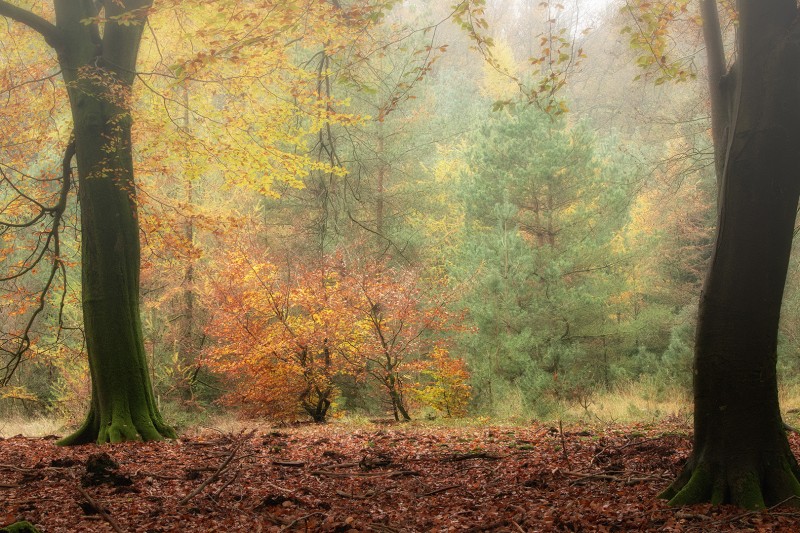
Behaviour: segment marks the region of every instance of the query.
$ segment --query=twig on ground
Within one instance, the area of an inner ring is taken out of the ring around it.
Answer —
[[[570,464],[569,454],[568,452],[566,438],[563,429],[563,423],[559,418],[559,433],[562,446],[562,453],[564,458],[568,465]]]
[[[502,456],[493,455],[486,452],[470,452],[472,453],[459,454],[455,454],[443,459],[442,458],[442,462],[455,462],[473,459],[484,459],[495,460],[502,459]]]
[[[360,477],[361,478],[395,477],[406,476],[417,476],[421,475],[419,472],[410,470],[404,470],[391,472],[371,473],[362,472],[344,473],[321,470],[317,470],[308,472],[312,475],[324,476],[340,478]]]
[[[435,495],[452,489],[461,487],[461,484],[453,484],[429,491],[417,495],[417,497],[425,497]]]
[[[623,482],[629,485],[642,482],[655,481],[662,481],[663,478],[654,476],[647,476],[634,472],[621,475],[616,475],[605,472],[591,473],[576,472],[564,470],[560,470],[559,472],[565,475],[576,477],[580,480],[597,479]]]
[[[321,468],[326,469],[330,468],[331,469],[347,468],[352,467],[356,467],[360,465],[360,462],[348,462],[344,463],[325,463],[320,465]]]
[[[288,492],[295,492],[291,489],[286,488],[267,481],[264,481],[263,484],[264,484],[271,487],[281,491]]]
[[[223,484],[215,493],[215,498],[219,498],[222,492],[236,480],[241,472],[241,468],[237,468],[237,469],[228,481]]]
[[[16,465],[6,464],[0,464],[0,469],[8,469],[17,471],[22,472],[27,472],[45,470],[60,470],[70,468],[65,466],[51,466],[29,467],[21,467]]]
[[[221,475],[236,456],[238,451],[243,444],[254,434],[255,430],[252,430],[248,435],[240,437],[238,441],[235,442],[230,452],[225,460],[216,470],[213,474],[194,490],[179,501],[181,505],[185,504],[205,489],[210,484],[219,479]]]
[[[109,523],[116,533],[124,533],[124,531],[114,518],[109,515],[104,508],[85,491],[79,486],[76,487],[79,492],[88,503],[105,521]]]
[[[301,461],[279,460],[272,460],[272,464],[277,466],[288,467],[301,468],[305,466],[305,461]]]
[[[280,529],[282,531],[289,530],[296,524],[301,521],[305,521],[314,516],[327,516],[323,513],[318,511],[319,512],[314,512],[307,515],[302,516],[288,523]]]

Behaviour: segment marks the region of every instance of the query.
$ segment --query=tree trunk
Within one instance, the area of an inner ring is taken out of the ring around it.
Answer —
[[[399,422],[402,416],[402,421],[406,422],[412,420],[407,410],[404,405],[402,394],[397,390],[395,381],[393,378],[391,387],[389,387],[389,394],[393,409],[394,419]]]
[[[662,494],[674,505],[708,502],[716,504],[731,503],[750,509],[763,508],[800,494],[800,469],[789,447],[779,411],[776,370],[778,325],[800,191],[800,90],[800,41],[795,0],[739,0],[740,21],[738,71],[723,169],[716,244],[700,302],[694,366],[695,431],[693,453],[680,477]]]
[[[184,226],[184,234],[189,252],[187,256],[182,289],[183,308],[178,345],[178,367],[180,379],[178,385],[181,396],[184,401],[189,401],[193,399],[194,376],[196,376],[198,344],[195,340],[194,329],[195,320],[194,313],[195,304],[194,285],[194,217],[193,208],[194,196],[193,175],[185,183],[185,196],[187,205],[190,212]],[[189,104],[189,90],[186,86],[183,93],[184,104],[183,127],[188,131],[190,125]],[[184,172],[188,169],[193,169],[194,165],[191,160],[192,155],[187,152]],[[194,372],[189,374],[194,368]]]
[[[377,160],[376,183],[375,212],[375,229],[378,246],[380,247],[384,238],[384,214],[385,182],[386,170],[384,148],[384,125],[383,120],[378,122],[377,129],[378,130],[377,139],[376,156]]]
[[[101,41],[97,27],[81,21],[95,15],[92,2],[56,0],[57,26],[66,38],[59,57],[72,108],[79,182],[79,201],[81,221],[82,299],[84,326],[92,380],[92,396],[88,418],[78,431],[59,442],[64,445],[98,442],[116,442],[135,439],[156,440],[175,436],[174,431],[164,423],[156,407],[147,368],[139,309],[140,249],[131,142],[130,94],[142,24],[124,26],[108,21]],[[142,2],[128,2],[125,6],[108,2],[106,16],[113,16],[132,9],[147,6]]]

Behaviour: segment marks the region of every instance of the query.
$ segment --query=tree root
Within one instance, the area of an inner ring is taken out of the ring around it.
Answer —
[[[762,461],[762,466],[732,466],[724,467],[719,464],[713,465],[703,461],[698,464],[690,459],[680,476],[658,497],[669,500],[670,506],[680,506],[701,503],[710,503],[714,505],[732,504],[748,510],[761,510],[773,505],[785,502],[797,502],[800,495],[800,469],[785,457],[769,461]]]
[[[157,413],[147,413],[143,416],[135,417],[125,414],[125,416],[113,416],[113,420],[105,424],[101,424],[97,418],[94,408],[92,408],[82,426],[72,434],[58,441],[57,445],[66,446],[94,443],[100,444],[107,443],[115,443],[129,441],[158,441],[177,438],[175,431],[163,421]]]

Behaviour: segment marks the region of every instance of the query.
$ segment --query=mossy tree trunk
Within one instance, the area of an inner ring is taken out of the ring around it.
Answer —
[[[674,505],[704,502],[731,503],[749,509],[763,508],[800,494],[800,469],[789,447],[779,410],[776,370],[779,317],[791,249],[800,187],[800,32],[796,0],[738,0],[740,21],[738,55],[734,68],[724,77],[714,77],[724,56],[715,28],[705,28],[710,67],[715,148],[718,152],[719,216],[716,244],[700,301],[694,368],[695,433],[692,454],[680,477],[662,494]],[[715,1],[703,0],[704,24],[718,24]]]
[[[59,442],[66,445],[94,442],[114,442],[139,439],[156,440],[175,436],[174,431],[164,423],[156,407],[147,368],[139,310],[140,249],[131,141],[131,87],[135,77],[136,58],[150,0],[126,0],[95,3],[91,0],[54,0],[56,24],[0,0],[0,14],[28,25],[40,33],[57,52],[70,101],[78,171],[82,264],[82,301],[85,334],[92,381],[92,398],[86,422],[78,431]]]

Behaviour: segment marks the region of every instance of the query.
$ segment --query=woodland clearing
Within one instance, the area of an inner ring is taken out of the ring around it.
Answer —
[[[208,431],[172,442],[136,443],[58,447],[54,437],[32,438],[17,436],[0,441],[0,525],[23,519],[34,523],[44,532],[87,531],[376,531],[797,531],[800,512],[786,505],[759,512],[745,512],[732,506],[699,505],[672,509],[656,496],[676,475],[690,451],[690,427],[676,419],[652,425],[634,424],[589,428],[546,425],[465,427],[431,427],[415,424],[372,424],[355,427],[339,424],[257,428],[231,433]],[[800,452],[800,438],[789,435],[794,453]]]

